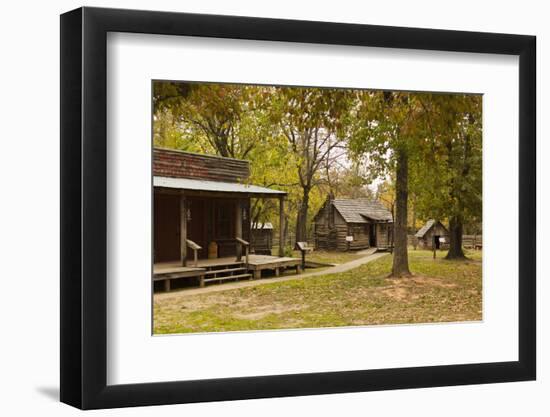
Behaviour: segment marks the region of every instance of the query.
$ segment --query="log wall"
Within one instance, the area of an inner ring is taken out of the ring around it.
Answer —
[[[334,209],[332,205],[326,204],[318,213],[314,220],[315,224],[314,232],[316,249],[333,251],[362,250],[370,247],[370,233],[371,227],[376,227],[376,246],[380,248],[386,248],[392,243],[390,236],[392,224],[368,223],[346,223],[338,211]],[[347,242],[346,237],[350,235],[354,237],[352,242]]]
[[[445,237],[446,241],[445,243],[442,243],[440,247],[441,249],[448,248],[449,243],[449,239],[448,232],[439,224],[434,225],[423,237],[418,239],[418,247],[425,249],[432,249],[433,236],[438,236]]]
[[[315,249],[332,251],[337,249],[337,233],[333,223],[330,218],[332,209],[334,210],[331,204],[325,204],[320,210],[315,219],[314,227],[315,243]]]
[[[393,242],[392,241],[393,224],[382,224],[380,223],[375,226],[377,227],[376,234],[376,246],[379,248],[386,248],[390,247]]]
[[[273,243],[273,229],[250,229],[251,241],[253,249],[256,254],[264,254],[271,255]]]
[[[366,249],[370,247],[369,239],[369,235],[371,224],[348,224],[348,233],[342,237],[341,243],[345,246],[345,249],[353,250],[357,250]],[[350,235],[353,236],[353,241],[348,243],[345,239],[346,235]]]

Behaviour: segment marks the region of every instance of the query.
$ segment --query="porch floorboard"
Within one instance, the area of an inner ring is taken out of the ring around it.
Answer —
[[[199,277],[202,285],[206,282],[217,280],[221,281],[225,277],[215,278],[205,278],[220,267],[220,272],[237,272],[237,270],[248,271],[254,274],[254,278],[261,278],[261,271],[267,269],[274,270],[278,276],[281,268],[295,268],[298,274],[301,270],[301,259],[288,257],[281,257],[275,256],[250,254],[248,261],[248,268],[245,264],[246,261],[244,255],[241,261],[237,261],[234,256],[221,258],[209,259],[199,259],[196,266],[192,260],[193,266],[183,266],[178,262],[169,262],[155,263],[153,269],[153,279],[157,281],[181,278],[194,278]],[[239,278],[241,276],[237,275],[232,278]],[[226,279],[231,278],[229,275]]]

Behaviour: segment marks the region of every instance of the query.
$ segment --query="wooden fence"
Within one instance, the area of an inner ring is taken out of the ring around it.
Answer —
[[[482,239],[482,235],[463,235],[463,247],[469,249],[482,249],[483,244]],[[295,235],[294,231],[290,231],[292,232],[287,233],[285,240],[285,247],[294,248],[296,243]],[[417,244],[417,239],[413,234],[407,235],[407,240],[408,246],[413,247]],[[313,244],[315,241],[313,230],[312,228],[308,233],[308,237],[307,239],[308,243]],[[273,238],[273,247],[278,247],[279,245],[278,233],[274,233]]]
[[[482,249],[483,244],[482,239],[482,235],[463,235],[463,246],[464,248],[473,249]]]
[[[295,233],[293,229],[292,231],[287,232],[285,239],[285,247],[289,247],[293,249],[296,243]],[[312,245],[313,245],[315,241],[315,237],[313,231],[313,227],[308,232],[307,238],[307,242]],[[278,233],[274,233],[272,243],[274,248],[279,246],[279,237]]]
[[[482,249],[483,244],[482,241],[482,235],[463,235],[463,247],[469,249]],[[414,235],[410,234],[407,237],[408,246],[412,246],[414,247],[417,242],[417,238]]]

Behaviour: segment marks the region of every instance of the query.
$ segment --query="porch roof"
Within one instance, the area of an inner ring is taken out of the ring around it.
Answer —
[[[154,187],[198,191],[229,193],[238,193],[261,196],[273,196],[271,197],[283,196],[287,194],[286,192],[272,189],[255,185],[231,182],[211,181],[183,178],[164,177],[154,176],[154,180],[153,183]]]

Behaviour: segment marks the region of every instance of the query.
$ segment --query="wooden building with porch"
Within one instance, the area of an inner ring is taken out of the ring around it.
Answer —
[[[447,249],[449,245],[449,235],[447,229],[439,220],[429,219],[415,235],[418,243],[418,248],[431,250],[436,249]]]
[[[317,249],[342,251],[351,250],[360,250],[373,247],[383,250],[391,249],[393,245],[393,217],[391,211],[377,201],[364,198],[352,199],[334,199],[329,197],[314,218],[314,225],[315,245]]]
[[[170,280],[180,278],[197,278],[202,287],[206,282],[233,279],[260,277],[262,269],[273,269],[277,275],[282,268],[295,267],[299,273],[300,259],[284,258],[281,247],[280,256],[261,256],[249,254],[250,230],[250,198],[273,198],[279,201],[280,240],[284,240],[284,205],[286,192],[249,184],[249,161],[159,148],[154,148],[153,153],[154,218],[153,248],[154,264],[154,281],[165,281],[165,289],[170,289]]]
[[[269,222],[260,222],[256,223],[252,222],[251,227],[251,240],[252,252],[256,254],[272,255],[273,239],[273,224]]]

